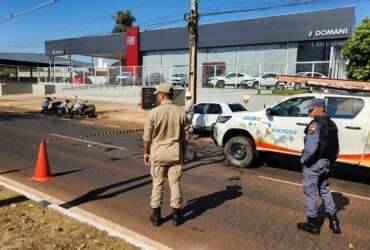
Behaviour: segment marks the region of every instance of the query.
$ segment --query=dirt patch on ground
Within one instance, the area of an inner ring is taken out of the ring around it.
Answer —
[[[0,185],[0,248],[3,249],[135,249],[133,246],[118,238],[109,236],[106,232],[101,231],[89,225],[81,223],[65,216],[52,209],[46,208],[40,204],[29,200],[23,196],[8,190]]]
[[[147,116],[149,112],[142,110],[140,106],[133,104],[124,103],[106,102],[90,100],[88,102],[96,106],[98,117],[90,119],[92,121],[99,124],[107,124],[118,125],[133,128],[142,128]],[[40,112],[41,107],[41,103],[44,98],[43,96],[34,95],[30,94],[21,94],[23,95],[0,96],[0,107],[13,111]],[[59,96],[55,97],[59,100],[64,99],[64,97]]]

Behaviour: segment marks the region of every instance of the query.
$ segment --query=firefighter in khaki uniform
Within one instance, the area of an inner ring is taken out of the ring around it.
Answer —
[[[170,204],[173,209],[173,223],[176,227],[181,224],[183,220],[181,212],[182,202],[182,196],[180,183],[182,174],[182,165],[186,148],[185,130],[186,122],[186,116],[184,110],[174,104],[171,100],[173,93],[173,87],[169,84],[160,84],[155,93],[157,100],[160,105],[151,111],[144,127],[144,133],[143,137],[144,145],[144,163],[151,166],[151,173],[153,181],[153,186],[151,200],[151,206],[153,209],[150,219],[153,225],[157,226],[161,224],[161,208],[162,204],[164,183],[166,178],[168,178],[170,188],[171,202]]]

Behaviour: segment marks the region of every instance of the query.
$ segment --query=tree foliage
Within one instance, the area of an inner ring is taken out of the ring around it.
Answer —
[[[117,11],[113,17],[113,18],[115,21],[115,25],[113,28],[112,33],[119,33],[126,32],[127,28],[128,27],[132,26],[136,19],[132,14],[130,10],[124,10],[120,11]]]
[[[346,69],[351,79],[362,80],[370,81],[370,17],[365,17],[361,24],[357,27],[351,38],[346,41],[342,49],[342,53],[343,57],[349,61]]]

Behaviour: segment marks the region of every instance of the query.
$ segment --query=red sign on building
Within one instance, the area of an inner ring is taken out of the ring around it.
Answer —
[[[127,27],[126,36],[126,66],[135,66],[139,65],[139,27]]]

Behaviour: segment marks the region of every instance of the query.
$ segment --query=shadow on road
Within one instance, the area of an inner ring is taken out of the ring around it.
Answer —
[[[370,168],[339,163],[336,163],[332,168],[331,178],[335,178],[365,184],[370,185]],[[295,171],[297,172],[301,172],[301,166],[299,162],[299,157],[270,153],[265,153],[263,158],[269,167],[274,168],[278,168]]]
[[[148,185],[152,183],[151,177],[150,173],[146,175],[140,176],[135,178],[119,182],[99,188],[94,189],[75,199],[64,203],[59,206],[68,209],[91,201],[111,198],[129,191]],[[219,163],[223,161],[223,159],[218,159],[212,160],[207,160],[199,161],[192,164],[188,164],[187,167],[183,168],[183,172],[189,171],[193,169],[198,167],[212,164]],[[124,186],[138,181],[143,181],[131,186],[127,187],[123,187]],[[120,187],[124,188],[114,191],[109,191],[115,188],[121,188]]]
[[[34,167],[25,167],[27,168],[22,168],[10,170],[5,170],[7,171],[0,172],[0,175],[3,175],[11,173],[18,172],[22,170],[33,168]]]
[[[223,204],[227,201],[235,199],[241,197],[243,193],[241,191],[242,187],[238,185],[231,186],[226,186],[226,189],[218,192],[213,193],[193,199],[189,200],[183,210],[185,219],[185,221],[191,220],[203,214],[207,211],[215,208]]]
[[[342,210],[345,210],[345,207],[349,205],[350,204],[350,200],[341,193],[337,192],[332,192],[333,197],[338,213]],[[324,203],[322,203],[319,208],[318,215],[319,220],[319,224],[321,227],[324,223],[327,216],[325,209]]]
[[[29,115],[31,114],[27,113],[23,113],[7,112],[0,111],[0,120],[3,122],[10,122],[21,119],[33,119],[35,118]]]
[[[54,177],[62,176],[74,173],[83,171],[85,169],[75,169],[77,170],[73,170],[61,172],[53,174]]]
[[[0,200],[0,207],[6,206],[12,204],[20,203],[24,201],[25,201],[29,200],[24,196],[19,195],[19,196],[9,198],[4,200]]]
[[[106,186],[100,188],[94,189],[79,197],[75,199],[60,205],[62,207],[68,209],[94,200],[98,200],[110,198],[115,197],[115,196],[140,187],[151,183],[151,179],[133,186],[128,187],[123,189],[108,193],[104,194],[106,192],[110,190],[111,189],[119,187],[138,181],[151,177],[150,176],[149,174],[146,175],[140,176],[135,178],[119,182]]]

